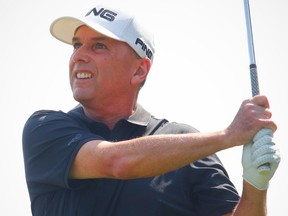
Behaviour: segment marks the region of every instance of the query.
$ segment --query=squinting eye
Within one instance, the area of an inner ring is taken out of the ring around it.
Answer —
[[[74,50],[78,49],[83,45],[80,43],[74,43],[73,46]]]
[[[106,49],[107,48],[104,44],[98,43],[92,46],[93,51],[94,50],[101,49]]]

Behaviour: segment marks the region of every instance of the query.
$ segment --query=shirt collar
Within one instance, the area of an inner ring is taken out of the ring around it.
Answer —
[[[137,106],[135,112],[130,116],[126,119],[129,122],[133,124],[136,124],[142,126],[147,126],[150,120],[151,116],[151,114],[144,109],[140,104],[137,104]]]
[[[126,119],[122,119],[130,123],[137,125],[143,126],[147,126],[151,118],[151,114],[144,109],[140,104],[137,104],[136,110],[135,110],[133,114]],[[86,122],[89,123],[94,123],[95,121],[89,118],[84,114],[83,107],[80,105],[77,106],[68,113],[74,113]]]

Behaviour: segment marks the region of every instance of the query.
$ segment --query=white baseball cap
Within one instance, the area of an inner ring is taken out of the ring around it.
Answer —
[[[61,41],[72,45],[72,39],[78,27],[85,25],[89,27],[102,34],[114,39],[125,42],[131,46],[141,58],[148,57],[153,63],[153,59],[155,51],[153,35],[146,30],[137,22],[136,17],[122,11],[109,7],[99,5],[90,10],[83,18],[69,17],[61,17],[57,19],[51,24],[50,29],[51,34],[56,38]]]

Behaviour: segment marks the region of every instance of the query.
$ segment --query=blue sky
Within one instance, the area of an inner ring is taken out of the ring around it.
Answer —
[[[146,84],[139,96],[139,102],[156,117],[164,117],[170,120],[189,124],[202,131],[220,130],[228,126],[236,113],[242,101],[251,96],[249,72],[249,62],[246,33],[243,0],[207,0],[195,1],[178,0],[154,1],[112,0],[108,1],[136,11],[143,20],[144,24],[150,27],[155,33],[156,49],[155,61]],[[64,0],[60,1],[8,0],[1,2],[0,19],[2,48],[0,53],[2,76],[0,90],[2,102],[1,112],[2,128],[2,149],[0,153],[1,183],[0,187],[2,202],[0,209],[0,215],[30,215],[30,204],[25,181],[21,142],[22,129],[26,120],[37,109],[51,109],[67,111],[76,104],[73,100],[68,81],[68,61],[73,48],[54,39],[49,33],[50,23],[57,17],[67,15],[84,15],[97,1],[87,1]],[[275,134],[274,140],[281,150],[282,161],[270,185],[268,203],[269,215],[280,215],[285,210],[286,200],[278,197],[284,197],[288,192],[287,175],[287,129],[288,91],[287,87],[288,57],[288,2],[284,0],[250,0],[256,58],[261,92],[269,97],[273,116],[278,125],[278,130]],[[241,146],[220,152],[219,155],[240,193],[242,188]]]

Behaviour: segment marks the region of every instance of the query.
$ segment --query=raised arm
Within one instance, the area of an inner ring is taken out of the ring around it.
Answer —
[[[231,124],[224,130],[208,133],[199,133],[172,135],[156,135],[138,138],[120,142],[92,141],[85,143],[77,154],[70,171],[70,177],[78,179],[89,178],[117,178],[124,179],[153,176],[158,175],[173,170],[224,149],[245,144],[249,142],[258,130],[264,127],[276,130],[276,126],[274,122],[270,120],[271,114],[268,109],[269,105],[266,97],[262,96],[257,96],[250,100],[245,100],[242,104],[237,114]]]

